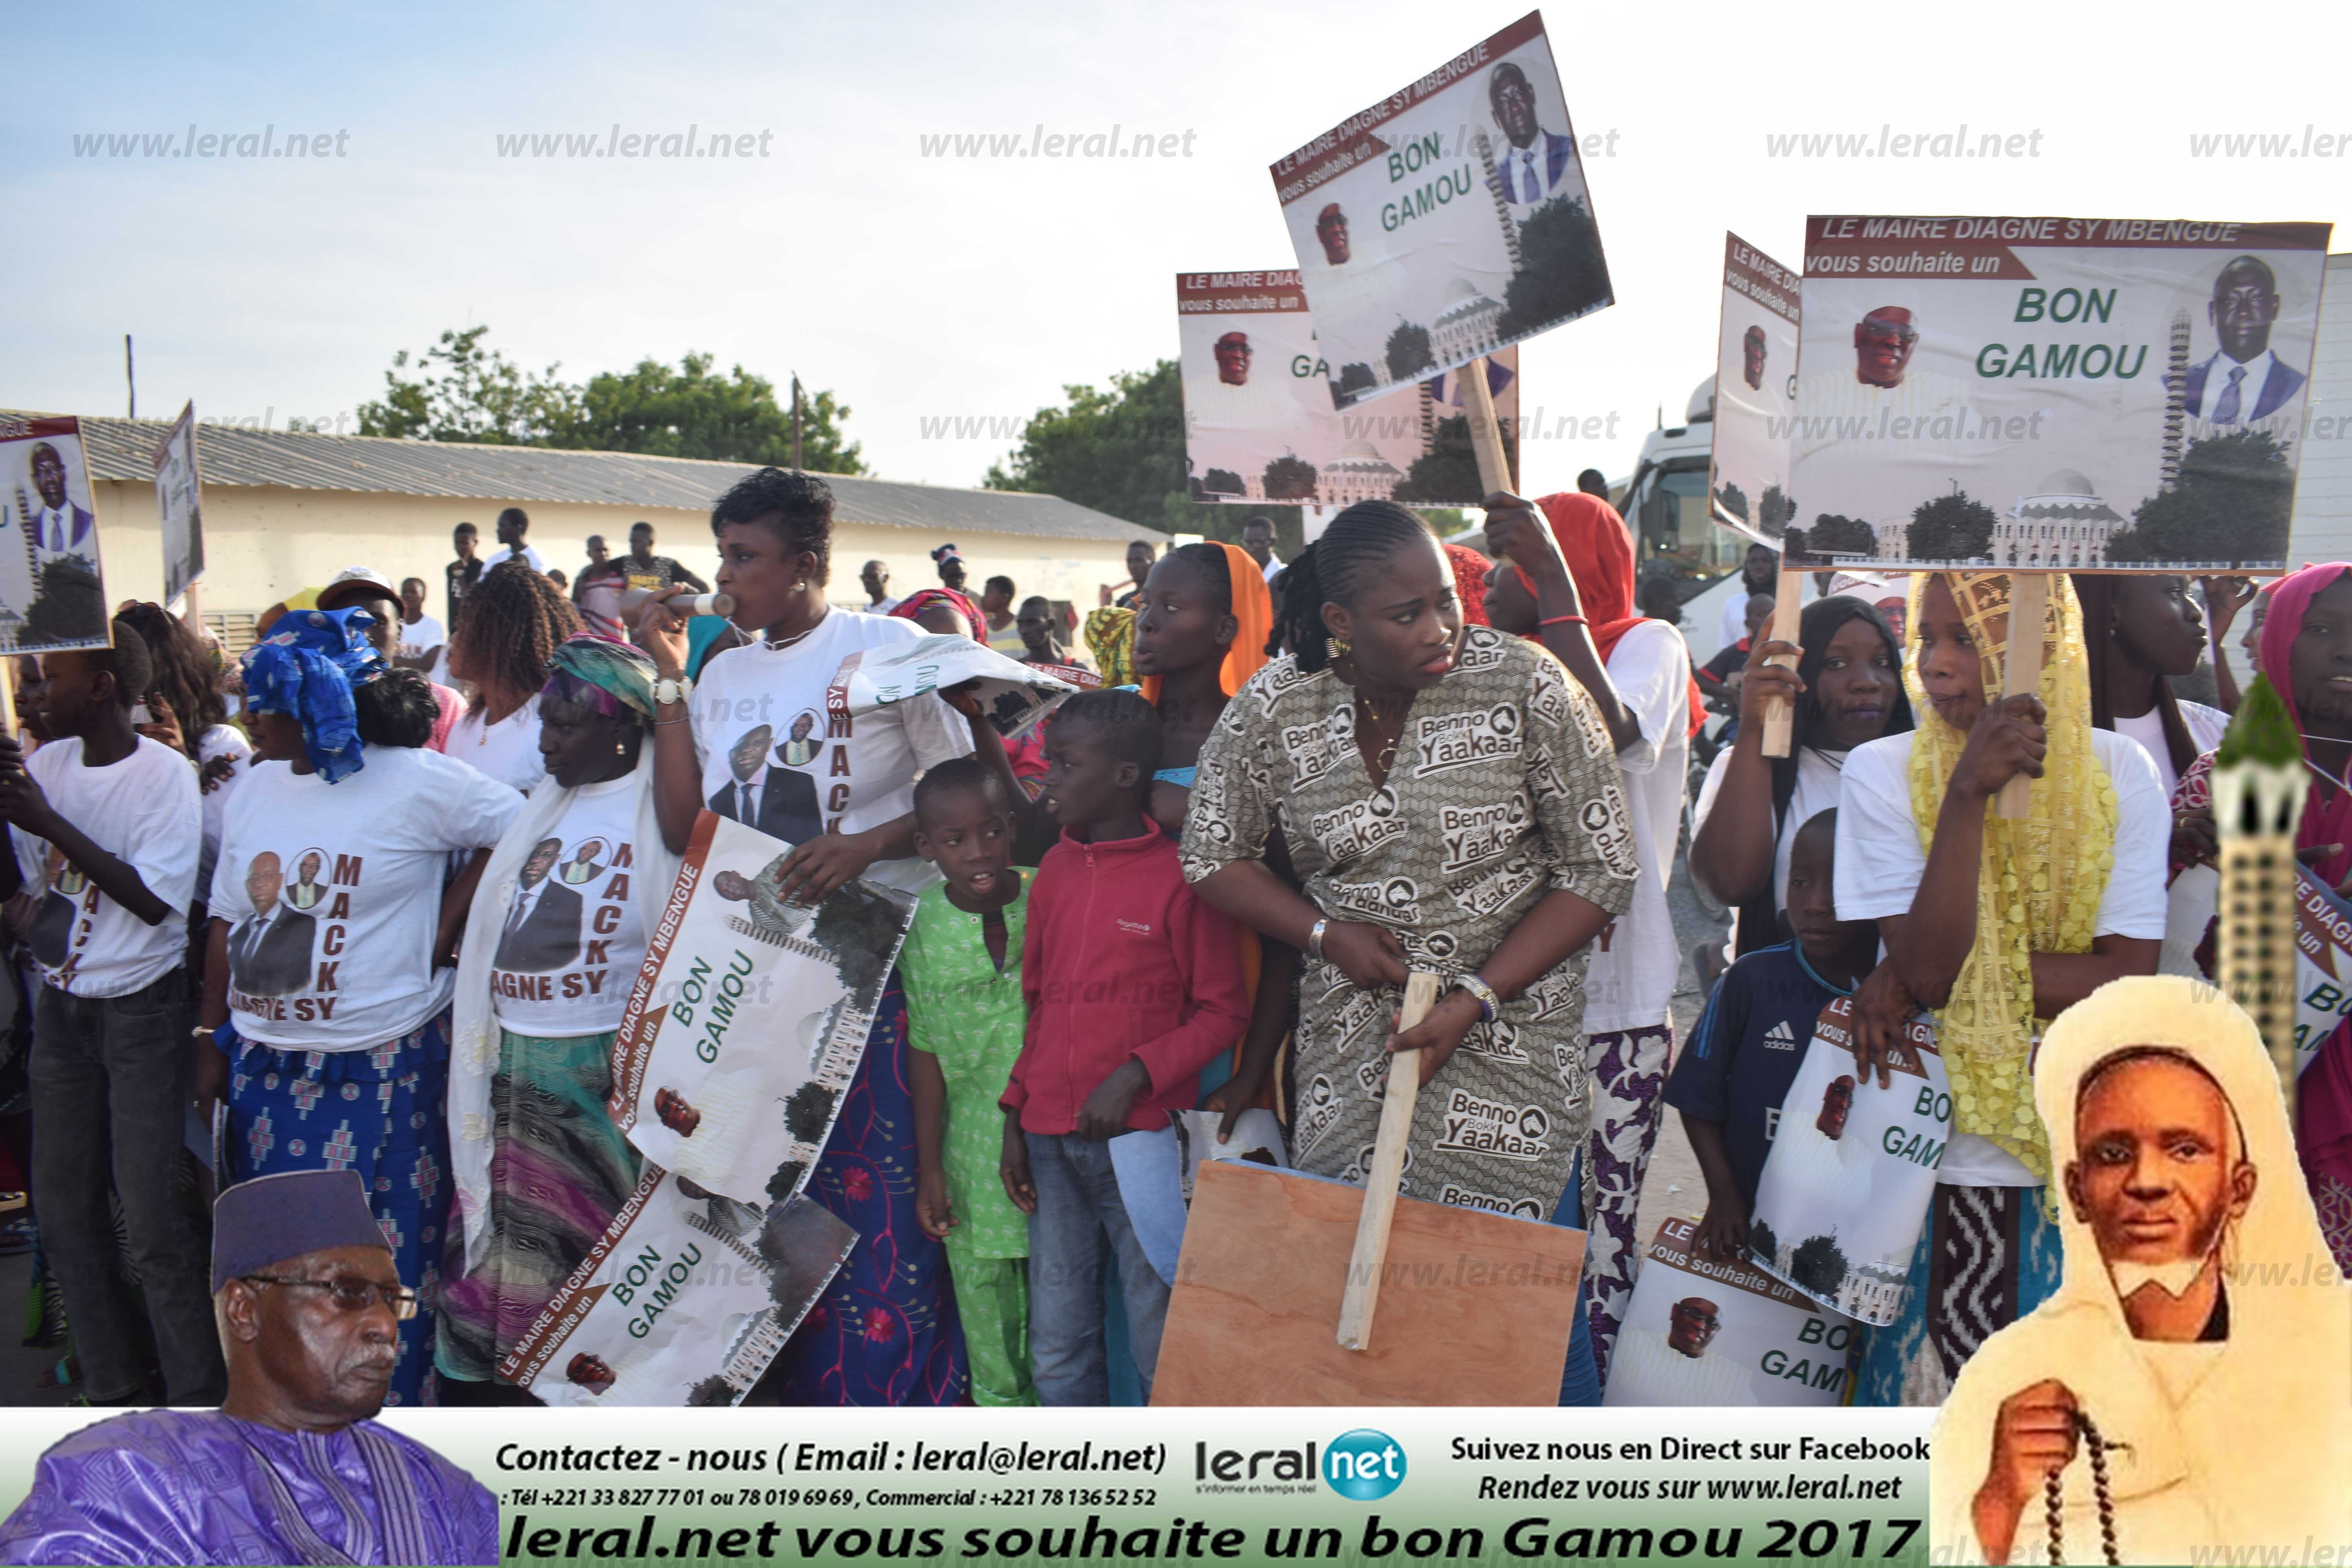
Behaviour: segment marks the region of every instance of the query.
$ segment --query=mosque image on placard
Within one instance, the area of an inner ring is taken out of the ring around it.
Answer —
[[[1324,505],[1344,507],[1363,500],[1389,499],[1404,476],[1369,440],[1356,439],[1344,443],[1339,457],[1322,469],[1320,489]]]
[[[1431,329],[1432,346],[1440,363],[1451,363],[1490,352],[1499,344],[1497,327],[1504,306],[1483,294],[1469,281],[1457,278],[1448,285],[1444,304]]]
[[[2077,469],[2061,469],[2042,480],[2036,493],[2021,498],[2010,514],[1995,523],[1990,551],[1992,561],[2000,565],[2044,565],[2072,569],[2104,565],[2109,539],[2126,521],[2099,497],[2090,480]]]

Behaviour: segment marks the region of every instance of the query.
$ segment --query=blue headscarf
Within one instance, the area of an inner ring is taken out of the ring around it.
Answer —
[[[363,768],[362,745],[357,731],[352,689],[379,679],[387,667],[366,634],[377,618],[364,609],[352,608],[335,611],[291,611],[272,624],[268,637],[249,648],[242,659],[248,710],[292,715],[300,722],[307,758],[325,782],[332,784]]]

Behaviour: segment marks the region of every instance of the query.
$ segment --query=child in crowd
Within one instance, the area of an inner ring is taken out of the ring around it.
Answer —
[[[1798,831],[1791,845],[1786,910],[1794,940],[1751,952],[1736,963],[1723,977],[1666,1086],[1664,1100],[1678,1111],[1707,1185],[1708,1203],[1698,1237],[1702,1249],[1724,1259],[1744,1258],[1752,1205],[1784,1097],[1796,1076],[1822,1010],[1837,997],[1849,996],[1875,963],[1879,937],[1875,921],[1839,921],[1832,902],[1836,810],[1812,816]]]
[[[1029,891],[1024,876],[1010,863],[1014,821],[1000,774],[966,756],[931,767],[914,786],[915,848],[947,879],[923,892],[898,963],[908,1016],[908,1058],[919,1175],[916,1215],[922,1228],[946,1247],[969,1358],[971,1396],[982,1407],[1037,1405],[1029,1372],[1027,1227],[996,1173],[1003,1129],[998,1109],[1024,1041],[1023,953]]]
[[[1024,937],[1021,982],[1029,1014],[1024,1042],[1003,1097],[1002,1184],[1030,1218],[1031,1344],[1036,1394],[1045,1405],[1104,1405],[1108,1390],[1101,1297],[1105,1259],[1116,1255],[1134,1362],[1147,1403],[1170,1294],[1129,1226],[1107,1144],[1123,1131],[1167,1126],[1167,1112],[1196,1104],[1200,1068],[1241,1036],[1248,1016],[1233,922],[1193,895],[1180,868],[1177,847],[1145,815],[1145,800],[1161,755],[1160,718],[1135,693],[1104,689],[1069,698],[1047,728],[1047,794],[1063,833],[1035,875]]]

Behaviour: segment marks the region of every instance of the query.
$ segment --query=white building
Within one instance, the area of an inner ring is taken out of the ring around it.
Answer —
[[[1483,354],[1500,345],[1496,328],[1504,308],[1465,279],[1456,279],[1448,285],[1444,303],[1431,328],[1432,349],[1440,363],[1454,363],[1473,355]]]
[[[1318,477],[1318,490],[1324,505],[1344,507],[1366,500],[1389,500],[1404,475],[1381,455],[1369,440],[1358,439],[1345,442],[1339,458],[1328,463]]]
[[[2103,565],[2109,537],[2126,520],[2101,500],[2088,478],[2074,469],[2062,469],[2043,479],[2037,493],[2021,499],[2009,516],[1997,521],[1990,552],[1994,563],[2005,565],[2043,565],[2071,569]]]

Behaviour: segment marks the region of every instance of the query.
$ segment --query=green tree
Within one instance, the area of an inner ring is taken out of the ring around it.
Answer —
[[[1181,390],[1177,361],[1163,358],[1146,373],[1115,373],[1107,387],[1067,384],[1064,406],[1040,408],[1030,417],[1016,449],[1001,464],[992,466],[982,482],[988,489],[1047,493],[1150,528],[1199,531],[1187,494]]]
[[[1189,532],[1238,545],[1245,520],[1262,514],[1276,524],[1276,551],[1287,561],[1304,545],[1300,508],[1233,501],[1195,503],[1189,485],[1178,362],[1161,359],[1150,372],[1113,374],[1107,388],[1066,384],[1066,405],[1038,409],[1025,425],[1020,445],[1002,463],[992,465],[982,481],[987,489],[1046,493],[1165,532]],[[1202,494],[1244,495],[1246,488],[1238,473],[1213,468],[1193,480]]]
[[[1759,500],[1758,524],[1764,531],[1776,535],[1780,533],[1789,521],[1795,515],[1796,502],[1777,485],[1767,486]]]
[[[1814,526],[1804,532],[1805,548],[1815,553],[1843,552],[1874,554],[1877,547],[1875,532],[1865,521],[1837,514],[1818,514]]]
[[[1777,1238],[1769,1226],[1759,1220],[1750,1223],[1748,1245],[1751,1255],[1769,1263],[1777,1268]]]
[[[2189,444],[2176,486],[2143,501],[2135,510],[2132,525],[2111,535],[2106,556],[2113,562],[2206,560],[2267,561],[2283,559],[2286,553],[2295,477],[2285,451],[2268,432],[2248,428]]]
[[[578,390],[572,416],[547,444],[569,448],[618,451],[791,467],[793,461],[793,423],[788,394],[781,403],[774,384],[737,365],[725,374],[712,374],[713,355],[689,351],[676,368],[647,357],[627,373],[599,373]],[[827,389],[803,394],[802,466],[812,472],[866,473],[859,443],[845,441],[841,427],[850,413]]]
[[[1848,1261],[1832,1236],[1816,1236],[1800,1244],[1791,1254],[1790,1276],[1794,1282],[1818,1297],[1834,1297],[1849,1270]]]
[[[1376,387],[1376,379],[1369,363],[1358,362],[1343,364],[1334,395],[1336,404],[1342,398],[1353,398],[1356,394]]]
[[[1431,337],[1427,327],[1402,321],[1390,335],[1384,347],[1384,356],[1392,384],[1402,384],[1410,381],[1423,372],[1436,369],[1437,363],[1432,351]]]
[[[1315,498],[1318,471],[1313,466],[1292,455],[1286,455],[1268,463],[1263,477],[1265,495],[1270,500],[1311,500]]]
[[[1507,342],[1608,304],[1612,295],[1607,267],[1597,229],[1580,198],[1554,198],[1538,206],[1520,227],[1518,238],[1522,265],[1506,286],[1503,312],[1496,324],[1497,336]]]
[[[1968,496],[1955,482],[1949,493],[1931,500],[1916,509],[1906,531],[1907,555],[1916,560],[1969,560],[1984,556],[1989,550],[1997,519],[1991,509]]]
[[[412,357],[407,350],[395,352],[383,401],[361,404],[358,417],[361,435],[448,442],[545,446],[575,417],[579,391],[558,377],[559,363],[539,374],[525,371],[499,351],[482,346],[488,325],[443,331],[437,343]]]
[[[1737,485],[1727,481],[1716,491],[1716,500],[1727,513],[1744,521],[1749,521],[1748,504],[1744,492]]]
[[[1438,419],[1433,426],[1431,449],[1414,459],[1392,495],[1401,504],[1443,503],[1454,506],[1474,505],[1485,496],[1469,433],[1468,416],[1465,415]],[[1519,467],[1517,435],[1508,423],[1499,422],[1508,466],[1516,472]]]
[[[649,358],[625,373],[601,373],[581,385],[562,380],[558,363],[541,373],[529,373],[484,343],[488,326],[442,332],[438,343],[415,355],[399,350],[386,374],[386,395],[358,409],[361,434],[414,439],[603,450],[787,466],[793,461],[791,409],[778,401],[773,384],[738,366],[714,375],[712,355],[689,351],[676,368]],[[803,397],[803,463],[812,471],[864,473],[858,444],[844,440],[841,427],[851,411],[823,389]]]
[[[41,567],[36,593],[26,610],[17,641],[20,647],[31,649],[40,646],[70,643],[93,644],[108,637],[109,618],[100,580],[79,558],[68,555],[53,558]]]

